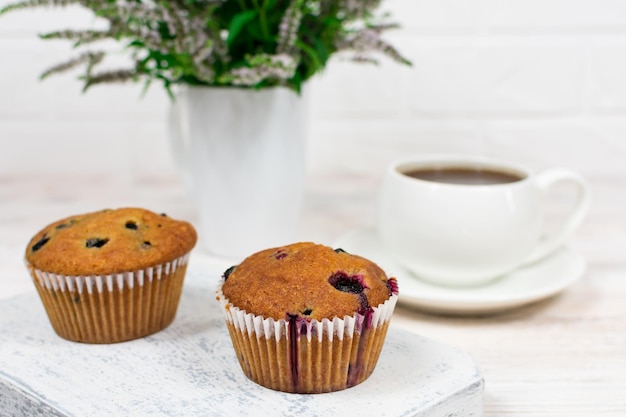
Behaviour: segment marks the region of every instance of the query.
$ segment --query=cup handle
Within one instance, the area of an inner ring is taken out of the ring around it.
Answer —
[[[537,174],[535,178],[536,184],[545,197],[552,186],[559,182],[567,181],[574,183],[577,187],[577,199],[570,213],[559,230],[553,236],[547,237],[540,241],[524,262],[524,264],[529,264],[537,261],[549,255],[562,246],[579,226],[587,214],[591,201],[591,195],[589,186],[587,182],[584,178],[572,171],[562,168],[555,168]]]

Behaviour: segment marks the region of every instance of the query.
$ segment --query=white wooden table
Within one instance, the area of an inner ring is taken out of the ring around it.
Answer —
[[[484,416],[621,416],[626,416],[626,195],[626,177],[590,178],[594,190],[595,202],[589,217],[571,244],[586,258],[587,266],[584,276],[560,295],[532,305],[493,315],[458,317],[432,314],[399,306],[392,322],[399,328],[467,352],[477,363],[485,379]],[[34,293],[32,284],[24,279],[22,253],[29,238],[47,223],[69,214],[109,207],[137,205],[168,213],[172,216],[194,220],[195,212],[186,199],[182,186],[176,177],[114,178],[88,174],[82,176],[0,177],[0,284],[0,298],[7,299]],[[373,203],[378,179],[374,177],[339,177],[330,182],[319,174],[310,180],[302,239],[331,244],[350,230],[370,225],[375,208]]]

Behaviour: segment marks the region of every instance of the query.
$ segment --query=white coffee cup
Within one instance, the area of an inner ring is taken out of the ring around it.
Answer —
[[[562,246],[578,227],[588,211],[590,194],[587,182],[579,175],[567,169],[555,168],[534,174],[522,165],[497,159],[456,155],[425,155],[406,158],[391,164],[385,174],[380,192],[377,223],[380,238],[385,248],[398,262],[423,280],[442,285],[469,286],[483,284],[525,265],[543,259]],[[556,233],[544,238],[545,197],[553,185],[561,182],[573,183],[578,191],[574,206]],[[460,181],[477,180],[496,183],[478,184],[447,183],[442,181],[458,182],[459,178],[424,179],[424,177],[442,174],[446,177],[460,175]],[[406,174],[412,172],[423,178],[415,178]]]

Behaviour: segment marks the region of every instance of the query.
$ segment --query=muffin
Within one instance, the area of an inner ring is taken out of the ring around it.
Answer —
[[[245,375],[254,382],[271,389],[290,393],[321,393],[341,390],[361,383],[371,375],[379,358],[392,314],[398,297],[398,286],[395,278],[388,278],[383,270],[368,259],[307,241],[258,252],[225,271],[216,292],[217,298],[223,308],[227,327],[240,365]]]
[[[197,240],[196,232],[191,224],[138,208],[120,208],[72,216],[55,222],[45,227],[30,240],[26,249],[25,261],[52,326],[59,336],[72,341],[90,343],[113,343],[139,338],[162,330],[173,321],[178,307],[189,255]]]

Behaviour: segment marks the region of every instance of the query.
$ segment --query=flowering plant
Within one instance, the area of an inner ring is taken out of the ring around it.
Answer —
[[[382,39],[381,34],[397,25],[385,22],[385,16],[376,16],[375,12],[382,0],[23,0],[0,9],[0,15],[11,11],[42,6],[61,6],[77,4],[90,10],[98,17],[108,22],[107,28],[102,30],[63,30],[39,35],[44,39],[64,39],[73,42],[73,46],[81,50],[75,57],[49,69],[42,74],[42,78],[79,66],[84,66],[83,80],[85,89],[100,83],[131,80],[151,82],[159,79],[168,90],[172,84],[181,83],[194,85],[264,87],[283,85],[299,92],[303,82],[323,69],[331,55],[344,51],[351,52],[351,59],[366,62],[377,62],[373,55],[378,53],[405,64],[410,64],[398,51]],[[103,60],[110,51],[95,48],[98,42],[111,39],[121,43],[130,53],[131,62],[126,68],[101,70]]]

